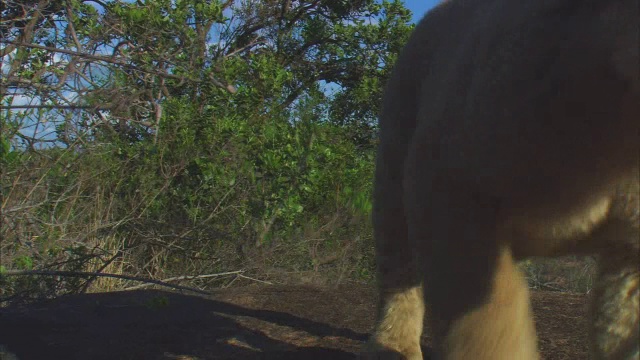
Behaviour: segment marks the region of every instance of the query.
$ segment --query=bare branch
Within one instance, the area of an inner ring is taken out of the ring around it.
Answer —
[[[4,105],[0,105],[0,109],[70,109],[74,110],[81,109],[106,110],[108,110],[112,107],[106,107],[83,105],[58,105],[52,104],[50,105],[8,105],[10,106]]]
[[[101,61],[113,64],[118,65],[138,71],[155,75],[165,78],[168,78],[182,81],[186,80],[197,83],[203,82],[205,80],[191,78],[183,76],[180,76],[164,72],[147,69],[143,69],[131,64],[109,57],[80,52],[35,44],[29,44],[20,42],[16,42],[8,40],[0,40],[0,43],[11,44],[21,47],[33,48],[82,57],[83,58],[97,61]],[[218,80],[211,75],[209,79],[211,81],[217,86],[226,90],[232,93],[235,93],[235,87],[229,84],[227,85]]]
[[[170,284],[163,281],[139,277],[116,274],[91,272],[69,271],[30,270],[9,270],[1,273],[0,276],[22,276],[29,275],[52,276],[81,277],[106,277],[143,282],[162,286],[172,288],[178,290],[184,290],[206,295],[211,295],[211,293],[206,291],[190,287]]]
[[[185,280],[202,279],[219,277],[233,275],[242,276],[243,270],[236,270],[238,271],[233,271],[214,274],[197,275],[189,276],[190,275],[173,277],[161,280],[164,282],[178,281]],[[123,290],[135,290],[148,287],[156,285],[152,283],[145,283],[147,284],[142,284],[126,288]]]

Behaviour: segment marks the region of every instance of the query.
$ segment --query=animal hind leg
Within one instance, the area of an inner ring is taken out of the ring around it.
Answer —
[[[527,360],[539,359],[535,330],[530,303],[528,288],[524,278],[517,267],[509,250],[504,247],[498,256],[489,294],[485,302],[452,321],[443,343],[444,358],[448,360],[477,359],[487,360],[491,359],[500,360],[518,359]]]
[[[423,360],[420,345],[420,339],[423,327],[424,309],[422,289],[414,260],[414,256],[408,240],[407,226],[402,198],[402,186],[394,181],[390,176],[380,175],[377,179],[373,214],[377,261],[377,276],[379,292],[378,313],[375,328],[370,340],[361,356],[363,358],[380,359],[393,359]]]
[[[595,360],[640,360],[640,258],[638,242],[640,234],[636,225],[610,223],[605,226],[609,235],[617,238],[615,243],[604,243],[601,249],[598,260],[598,273],[595,286],[592,292],[590,342],[592,347],[591,352]]]
[[[425,298],[430,310],[430,327],[433,333],[436,354],[447,360],[477,359],[482,360],[534,360],[539,358],[534,324],[527,285],[515,262],[507,243],[497,241],[496,212],[491,203],[469,198],[455,191],[437,193],[431,192],[427,202],[418,200],[411,208],[410,235],[422,248],[417,253],[424,257],[419,262],[425,266],[424,275]]]
[[[381,292],[379,302],[377,323],[370,341],[361,357],[365,359],[394,359],[423,360],[420,344],[420,339],[423,327],[424,307],[421,287],[416,286],[399,289],[387,289]]]

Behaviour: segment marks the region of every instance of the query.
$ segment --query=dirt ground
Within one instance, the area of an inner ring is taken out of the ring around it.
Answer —
[[[375,292],[373,288],[360,285],[345,285],[334,289],[305,286],[256,286],[217,291],[213,296],[196,296],[156,290],[102,293],[70,296],[25,307],[0,308],[0,346],[16,355],[19,360],[60,359],[280,359],[352,359],[372,326],[375,307]],[[587,359],[586,316],[587,296],[552,292],[534,292],[532,298],[543,359]],[[16,359],[0,349],[0,360]],[[423,343],[427,359],[430,338],[425,337]]]

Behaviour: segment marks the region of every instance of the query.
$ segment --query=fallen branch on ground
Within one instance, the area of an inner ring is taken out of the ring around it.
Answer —
[[[145,283],[158,285],[171,288],[178,290],[190,291],[196,293],[207,295],[211,295],[211,293],[206,291],[190,287],[170,284],[163,281],[139,277],[115,274],[90,272],[68,271],[31,270],[8,270],[1,273],[0,276],[13,276],[30,275],[53,276],[84,277],[107,277],[128,280],[143,282]],[[207,277],[212,277],[218,274],[211,274]],[[235,272],[239,274],[241,271]],[[204,277],[208,275],[200,275]]]
[[[185,280],[199,279],[217,277],[230,275],[234,275],[243,276],[239,275],[244,271],[242,270],[237,270],[239,271],[224,272],[222,273],[212,274],[185,276],[181,276],[164,279],[163,278],[162,282],[167,282]],[[126,288],[125,290],[135,290],[152,286],[155,284],[153,283],[146,283]]]

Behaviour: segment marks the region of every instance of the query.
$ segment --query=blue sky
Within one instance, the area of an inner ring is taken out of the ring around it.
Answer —
[[[410,9],[413,13],[413,19],[415,22],[419,21],[426,12],[440,2],[440,0],[405,0],[404,2],[406,7]]]

